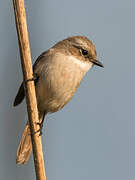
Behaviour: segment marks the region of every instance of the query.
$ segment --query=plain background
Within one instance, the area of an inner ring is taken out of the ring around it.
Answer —
[[[47,180],[86,180],[90,179],[95,180],[135,180],[135,22],[135,0],[92,0],[59,0],[55,1],[51,0],[27,0],[25,3],[27,11],[28,24],[30,37],[32,57],[33,61],[43,52],[60,40],[73,35],[84,35],[93,41],[97,49],[99,60],[104,63],[105,69],[95,67],[88,72],[74,97],[66,107],[57,113],[48,115],[44,124],[43,137],[43,146],[46,166]],[[0,179],[7,180],[22,180],[27,179],[31,180],[35,179],[35,175],[32,156],[26,165],[20,166],[15,164],[16,151],[27,119],[25,101],[19,107],[13,108],[13,101],[22,80],[22,75],[19,56],[18,44],[13,12],[12,1],[1,0],[0,7]]]

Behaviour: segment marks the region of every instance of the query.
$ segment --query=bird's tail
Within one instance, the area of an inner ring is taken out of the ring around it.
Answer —
[[[25,129],[20,143],[17,151],[16,159],[16,163],[19,164],[24,164],[28,160],[32,150],[32,146],[31,139],[30,131],[28,123],[27,122]]]
[[[28,122],[25,127],[23,135],[18,148],[17,150],[16,159],[16,163],[19,164],[23,164],[27,162],[32,151],[32,145],[30,131]],[[42,114],[41,116],[40,114],[39,121],[39,122],[43,122],[42,121],[44,118],[44,114]]]

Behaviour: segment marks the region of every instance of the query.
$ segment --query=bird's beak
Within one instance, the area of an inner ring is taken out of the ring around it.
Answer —
[[[99,61],[95,59],[90,59],[90,60],[93,64],[104,68],[104,65]]]

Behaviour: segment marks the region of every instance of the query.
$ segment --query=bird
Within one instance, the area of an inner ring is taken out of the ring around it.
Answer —
[[[41,136],[44,119],[47,114],[55,112],[63,108],[71,99],[76,91],[87,71],[95,65],[102,67],[104,66],[97,58],[97,54],[96,49],[94,45],[91,40],[84,36],[72,36],[60,41],[48,50],[44,52],[38,57],[33,66],[34,79],[36,94],[37,104],[39,117],[40,127],[40,134]],[[32,149],[31,137],[30,133],[29,124],[27,121],[21,141],[17,150],[16,161],[17,164],[23,164],[27,162],[31,153]],[[24,83],[22,82],[14,101],[14,106],[18,105],[22,102],[25,97]]]

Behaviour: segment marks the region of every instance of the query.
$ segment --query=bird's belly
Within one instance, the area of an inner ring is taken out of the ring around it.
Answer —
[[[48,69],[47,73],[44,73],[44,74],[39,81],[38,89],[36,90],[37,92],[37,96],[38,106],[39,110],[44,111],[51,112],[55,112],[59,110],[66,104],[67,104],[70,99],[71,99],[80,83],[85,73],[85,71],[83,71],[75,64],[71,64],[71,62],[68,63],[66,60],[66,62],[62,61],[63,63],[62,65],[61,61],[57,61],[57,59],[55,59],[55,62],[51,63],[53,64],[49,66]]]
[[[38,85],[38,94],[37,98],[38,100],[38,104],[39,110],[44,111],[51,112],[55,112],[59,110],[66,105],[73,96],[82,78],[77,78],[78,75],[81,76],[80,73],[78,74],[75,73],[65,74],[62,72],[60,77],[57,73],[57,77],[56,79],[54,75],[49,82],[47,81],[43,83],[40,83],[40,89]]]
[[[55,112],[59,110],[67,104],[68,102],[73,96],[77,88],[81,81],[84,74],[81,70],[73,68],[68,69],[68,68],[61,70],[59,67],[59,71],[55,71],[51,70],[50,72],[54,73],[52,75],[51,73],[47,74],[49,78],[43,77],[39,82],[38,87],[36,91],[37,93],[37,97],[38,107],[40,111],[53,112]]]

